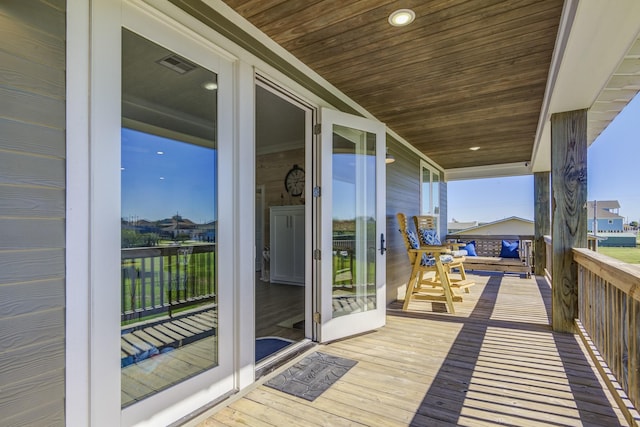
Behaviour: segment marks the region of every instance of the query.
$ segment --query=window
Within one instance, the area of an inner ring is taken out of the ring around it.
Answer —
[[[426,162],[421,160],[420,165],[420,215],[430,215],[435,217],[436,228],[439,227],[440,199],[440,172],[431,166]]]

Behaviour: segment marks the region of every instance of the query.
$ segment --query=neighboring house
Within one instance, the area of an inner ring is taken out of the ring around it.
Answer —
[[[476,226],[450,233],[452,235],[462,236],[467,235],[485,235],[489,236],[494,235],[500,235],[504,236],[509,235],[523,235],[530,236],[534,235],[534,221],[533,221],[514,216]]]
[[[459,231],[478,226],[479,225],[478,221],[473,221],[463,222],[457,221],[453,218],[452,221],[447,223],[447,228],[448,234],[459,232]]]
[[[588,217],[588,232],[598,236],[598,245],[605,247],[636,247],[636,234],[625,229],[624,217],[619,215],[620,203],[616,200],[611,200],[607,201],[587,201]],[[594,223],[598,224],[594,232]]]
[[[594,220],[597,222],[596,233],[607,232],[624,232],[624,217],[619,214],[620,205],[618,201],[588,201],[587,204],[588,232],[593,233],[594,231]]]
[[[637,243],[636,240],[637,236],[635,232],[603,232],[597,234],[598,242],[598,246],[607,247],[636,247]]]

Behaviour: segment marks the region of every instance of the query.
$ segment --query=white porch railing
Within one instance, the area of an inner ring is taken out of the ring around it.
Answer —
[[[197,244],[176,246],[121,249],[121,321],[131,321],[162,313],[172,314],[172,310],[214,300],[217,289],[216,260],[216,244]]]

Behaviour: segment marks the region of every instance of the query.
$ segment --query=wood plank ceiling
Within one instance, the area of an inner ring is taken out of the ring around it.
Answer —
[[[532,149],[563,4],[563,0],[482,0],[363,0],[355,1],[333,0],[224,0],[228,5],[336,87],[364,107],[393,130],[446,169],[530,161]],[[407,27],[392,27],[387,20],[390,13],[398,8],[410,8],[416,12],[416,21]],[[474,146],[480,147],[479,151],[469,151]]]

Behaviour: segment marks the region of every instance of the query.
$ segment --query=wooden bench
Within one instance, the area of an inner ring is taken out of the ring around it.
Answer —
[[[532,248],[533,236],[495,235],[447,235],[448,241],[458,241],[461,246],[471,241],[475,241],[476,252],[478,256],[466,256],[464,263],[466,270],[496,271],[503,272],[523,273],[530,277],[532,270]],[[519,241],[518,251],[521,258],[506,258],[500,257],[503,239],[510,242]]]

